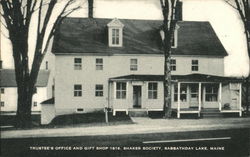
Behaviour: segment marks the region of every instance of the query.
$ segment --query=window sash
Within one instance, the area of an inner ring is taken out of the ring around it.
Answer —
[[[74,95],[75,97],[79,97],[82,96],[82,85],[74,85]]]
[[[95,89],[96,91],[95,92],[95,96],[101,96],[99,97],[103,96],[103,85],[96,85]]]
[[[148,99],[157,99],[158,95],[158,83],[148,83]]]
[[[197,60],[192,60],[192,64],[191,69],[193,71],[198,71],[199,69],[199,61]]]
[[[82,59],[80,58],[74,58],[74,69],[77,70],[81,70],[82,68]]]
[[[101,58],[97,58],[96,61],[96,70],[103,70],[103,59]]]
[[[133,71],[134,71],[138,70],[138,60],[136,59],[131,59],[130,62],[130,70]]]
[[[112,29],[112,44],[115,45],[119,45],[119,29]]]
[[[116,99],[126,99],[126,90],[127,86],[126,88],[127,84],[124,82],[117,82],[116,85]]]

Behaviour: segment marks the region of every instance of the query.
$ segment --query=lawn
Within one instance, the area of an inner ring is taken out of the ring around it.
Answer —
[[[94,113],[75,114],[66,115],[62,115],[55,117],[52,121],[48,126],[53,127],[68,126],[72,126],[72,125],[76,126],[83,125],[106,125],[105,120],[105,113],[103,112],[92,112]],[[108,116],[109,121],[109,125],[130,124],[134,124],[133,123],[130,117],[123,112],[117,112],[116,116],[113,116],[112,113],[109,113]]]
[[[92,112],[94,113],[75,114],[65,115],[61,115],[54,118],[50,124],[46,125],[40,125],[40,115],[32,115],[32,127],[33,129],[46,128],[70,127],[89,126],[112,125],[129,124],[133,124],[133,123],[130,117],[123,112],[117,112],[116,116],[113,116],[112,113],[108,113],[109,121],[108,125],[105,121],[105,116],[104,112]],[[0,118],[0,126],[13,126],[15,121],[15,116],[13,115],[1,115]],[[12,130],[16,128],[12,127],[10,128],[1,128],[1,130]]]

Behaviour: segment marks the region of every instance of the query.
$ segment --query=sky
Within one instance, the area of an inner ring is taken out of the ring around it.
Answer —
[[[244,36],[244,29],[236,10],[229,5],[223,0],[183,0],[183,20],[188,21],[209,21],[214,29],[216,33],[229,55],[225,59],[225,76],[235,76],[239,77],[248,75],[249,69],[249,58],[247,55],[246,42]],[[114,18],[139,19],[155,19],[159,20],[162,19],[162,13],[161,13],[159,0],[95,0],[94,7],[94,17],[105,18]],[[1,33],[1,55],[4,62],[3,66],[6,68],[13,68],[11,50],[10,43]],[[83,3],[83,9],[77,11],[70,15],[73,17],[87,17],[87,3]],[[30,44],[35,37],[31,34],[30,39]],[[56,9],[55,12],[59,12]],[[34,23],[31,25],[35,25],[35,21]]]

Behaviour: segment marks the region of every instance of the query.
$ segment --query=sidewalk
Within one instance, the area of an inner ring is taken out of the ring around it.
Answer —
[[[106,135],[110,135],[133,134],[150,133],[173,132],[198,131],[205,130],[214,130],[229,129],[250,128],[250,117],[244,118],[223,118],[201,119],[151,119],[147,117],[133,117],[132,119],[135,124],[118,125],[114,125],[110,126],[109,125],[99,126],[84,126],[61,128],[49,128],[39,129],[25,130],[21,130],[1,131],[1,138],[21,138],[44,137],[55,137],[76,136],[85,136]]]

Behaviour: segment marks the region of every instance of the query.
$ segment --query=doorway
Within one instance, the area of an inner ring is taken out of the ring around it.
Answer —
[[[133,86],[133,108],[141,108],[141,86]]]

